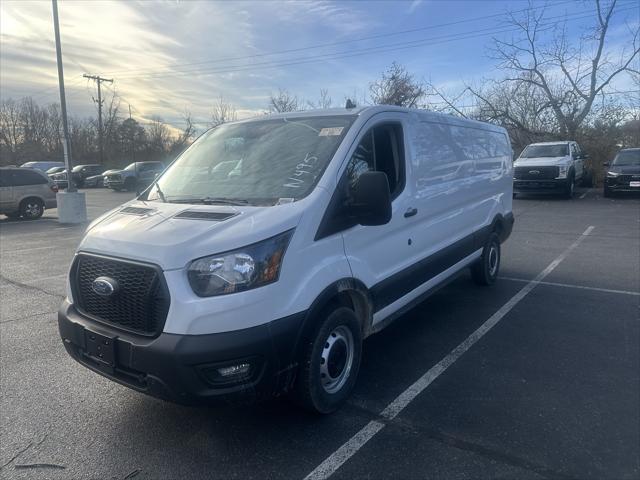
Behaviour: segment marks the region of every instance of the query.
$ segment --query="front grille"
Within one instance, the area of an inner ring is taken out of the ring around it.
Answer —
[[[535,167],[516,167],[514,175],[516,179],[521,180],[542,180],[555,179],[559,174],[559,167],[555,166],[539,166]]]
[[[119,328],[136,333],[149,336],[158,335],[163,329],[170,303],[169,295],[160,269],[151,265],[125,261],[93,255],[79,254],[71,271],[73,291],[77,306],[81,312],[98,321],[107,323]],[[117,289],[111,296],[98,295],[93,289],[93,281],[99,277],[107,277],[117,282]]]

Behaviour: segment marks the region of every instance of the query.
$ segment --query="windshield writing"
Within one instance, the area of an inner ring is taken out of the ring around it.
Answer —
[[[290,119],[275,119],[223,125],[207,132],[182,154],[157,181],[168,202],[187,202],[273,204],[282,198],[300,199],[310,193],[321,176],[354,119],[352,116],[328,116]],[[146,199],[155,200],[159,198],[157,190],[151,189]]]

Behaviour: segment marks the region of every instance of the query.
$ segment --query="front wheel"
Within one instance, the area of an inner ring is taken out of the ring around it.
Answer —
[[[574,195],[575,187],[575,179],[572,175],[567,181],[567,185],[566,185],[564,193],[564,197],[567,199],[572,199]]]
[[[500,265],[501,255],[500,240],[498,235],[494,231],[489,238],[483,249],[482,255],[471,268],[472,278],[477,284],[485,286],[492,285],[496,281],[498,274]]]
[[[39,218],[43,216],[44,210],[44,204],[42,200],[38,198],[28,198],[23,200],[20,206],[20,215],[26,220],[34,220]]]
[[[336,410],[346,401],[354,387],[359,369],[362,351],[362,336],[360,324],[353,310],[346,307],[339,307],[324,315],[324,319],[315,330],[315,334],[304,345],[301,353],[299,370],[295,386],[295,398],[302,407],[316,413],[327,414]]]

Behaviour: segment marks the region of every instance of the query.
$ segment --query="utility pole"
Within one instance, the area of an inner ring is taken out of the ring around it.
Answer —
[[[98,100],[97,99],[98,107],[98,124],[99,146],[99,153],[100,163],[104,165],[103,139],[102,116],[102,108],[103,102],[101,94],[101,83],[105,82],[109,83],[113,83],[113,79],[107,79],[102,77],[98,75],[96,76],[94,75],[84,74],[83,77],[93,80],[97,82]]]
[[[72,166],[71,152],[69,146],[69,137],[67,117],[63,67],[62,59],[57,0],[52,0],[53,17],[59,85],[63,131],[63,148],[68,184],[66,192],[58,192],[56,195],[59,222],[72,224],[81,223],[86,221],[86,205],[84,193],[77,192],[73,183],[71,174]]]

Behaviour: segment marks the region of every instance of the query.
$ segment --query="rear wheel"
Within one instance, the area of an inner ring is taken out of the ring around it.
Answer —
[[[501,256],[500,239],[496,232],[492,233],[484,247],[480,258],[471,268],[472,278],[477,284],[485,286],[492,285],[496,280],[498,275],[500,264]]]
[[[360,325],[354,312],[346,307],[337,307],[323,315],[324,319],[316,329],[312,338],[307,339],[301,353],[299,371],[295,386],[295,400],[304,408],[317,413],[327,414],[337,410],[348,398],[355,384],[360,364],[362,349],[362,335]]]
[[[28,198],[22,201],[20,205],[20,214],[24,219],[28,220],[32,220],[40,218],[44,212],[44,204],[42,200],[38,198],[32,197],[33,198]]]

